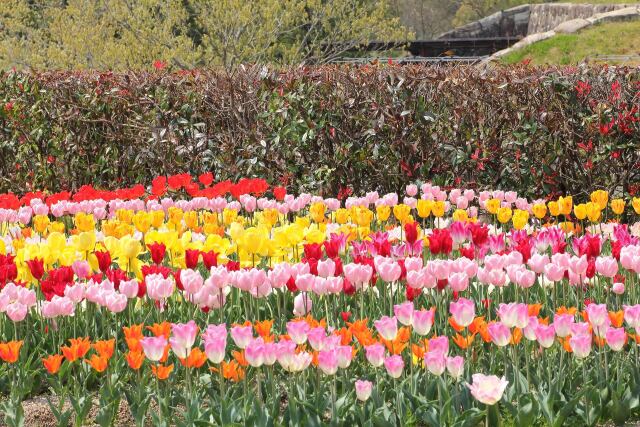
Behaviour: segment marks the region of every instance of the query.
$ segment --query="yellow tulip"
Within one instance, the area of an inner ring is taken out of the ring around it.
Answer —
[[[315,222],[319,223],[324,221],[325,220],[325,216],[326,206],[321,202],[317,202],[312,204],[309,208],[309,212],[311,217]]]
[[[408,205],[402,204],[398,204],[393,207],[393,213],[395,218],[403,224],[409,221],[409,217],[410,215],[411,209]]]
[[[510,220],[512,216],[512,212],[511,208],[507,207],[500,207],[502,208],[498,209],[497,216],[498,221],[503,224],[507,223]]]
[[[545,217],[547,212],[546,204],[542,203],[538,203],[533,205],[532,210],[536,218],[541,219]]]
[[[558,205],[560,213],[566,216],[570,215],[572,211],[573,203],[572,196],[568,196],[564,197],[560,196],[558,200]]]
[[[488,212],[495,215],[497,213],[501,206],[501,201],[498,199],[494,198],[489,200],[487,200],[485,205]]]
[[[134,211],[132,210],[122,209],[118,209],[116,212],[116,219],[124,223],[131,223],[132,220],[134,215]]]
[[[601,215],[601,210],[599,204],[594,202],[590,202],[586,204],[586,208],[587,216],[590,221],[594,223],[598,221]]]
[[[462,209],[456,209],[452,215],[452,219],[455,221],[465,222],[469,219],[467,211]]]
[[[94,231],[95,227],[95,220],[92,214],[88,214],[83,212],[78,212],[74,218],[74,222],[76,227],[79,231],[84,232]]]
[[[34,229],[39,233],[42,234],[47,228],[50,222],[48,216],[42,215],[35,215],[32,220]]]
[[[142,233],[148,232],[151,227],[152,223],[152,216],[148,213],[144,211],[139,211],[133,216],[132,221],[136,229]]]
[[[349,217],[350,215],[348,210],[344,208],[340,208],[336,210],[335,214],[336,222],[339,224],[345,224],[349,221]]]
[[[632,206],[635,212],[640,215],[640,197],[634,197],[632,200]]]
[[[434,204],[434,202],[430,200],[419,199],[416,204],[416,207],[418,212],[418,216],[422,218],[426,218],[430,216],[431,215],[431,211]]]
[[[561,212],[560,211],[560,207],[558,202],[556,201],[550,201],[548,204],[549,213],[553,216],[559,216]]]
[[[593,192],[592,192],[590,196],[590,200],[595,203],[598,204],[599,208],[601,211],[605,209],[607,207],[609,196],[608,192],[603,190],[597,190]]]
[[[376,216],[378,220],[378,221],[383,222],[387,221],[389,217],[391,212],[391,208],[387,205],[380,205],[376,207]]]
[[[165,219],[165,215],[163,210],[156,210],[151,213],[152,219],[151,218],[152,226],[156,228],[160,228],[162,225]]]
[[[529,214],[527,211],[516,209],[513,215],[512,220],[513,225],[515,229],[520,230],[524,228],[528,222],[529,218]]]
[[[228,226],[237,219],[238,213],[237,211],[233,209],[229,209],[225,208],[223,211],[223,222],[225,226]]]
[[[575,215],[578,220],[584,220],[587,216],[587,209],[586,204],[579,204],[574,206],[574,213]]]
[[[614,213],[618,215],[620,215],[624,212],[625,206],[625,201],[622,199],[615,199],[611,201],[611,207]]]
[[[438,218],[440,218],[444,216],[445,210],[445,202],[443,201],[435,201],[432,207],[431,211],[434,216]]]

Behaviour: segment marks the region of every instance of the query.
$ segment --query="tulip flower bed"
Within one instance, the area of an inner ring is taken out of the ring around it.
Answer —
[[[43,394],[58,425],[84,425],[93,406],[98,425],[112,425],[123,400],[136,425],[469,425],[572,425],[621,424],[640,416],[640,330],[640,198],[615,199],[603,190],[594,191],[588,199],[526,200],[514,192],[444,189],[428,184],[407,186],[405,195],[372,193],[340,200],[304,194],[293,196],[258,179],[214,184],[207,175],[194,182],[188,174],[156,179],[150,188],[138,187],[106,192],[87,187],[77,193],[0,195],[0,412],[9,427],[24,423],[23,400]],[[198,197],[187,197],[182,190],[202,185]]]

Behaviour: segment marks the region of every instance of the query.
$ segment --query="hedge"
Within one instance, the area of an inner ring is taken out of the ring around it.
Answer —
[[[468,66],[454,67],[400,66],[386,63],[363,66],[324,66],[276,70],[258,66],[243,68],[231,74],[213,70],[114,73],[84,72],[0,72],[0,192],[14,191],[75,189],[88,182],[105,189],[149,181],[159,174],[215,172],[216,179],[262,177],[274,184],[282,183],[295,190],[315,190],[329,196],[375,188],[381,191],[397,191],[409,182],[420,180],[442,184],[511,189],[531,197],[562,193],[576,194],[598,187],[635,194],[640,183],[640,74],[638,69],[591,66],[564,68],[537,68],[525,66],[484,70]]]

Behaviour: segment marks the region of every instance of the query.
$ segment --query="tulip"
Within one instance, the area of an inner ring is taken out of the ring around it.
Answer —
[[[511,333],[509,327],[500,322],[493,322],[488,325],[488,333],[491,338],[492,342],[500,347],[503,347],[509,344],[511,339]]]
[[[538,324],[534,330],[535,336],[539,344],[544,348],[548,348],[552,346],[555,341],[556,328],[552,325],[548,325]]]
[[[640,329],[640,304],[637,304],[633,306],[623,306],[624,312],[624,319],[627,324],[632,328],[636,329]]]
[[[401,356],[397,355],[392,356],[388,357],[384,360],[384,364],[388,374],[395,379],[399,378],[402,374],[404,366],[404,362]]]
[[[425,354],[424,358],[427,369],[434,375],[440,376],[444,372],[446,368],[446,357],[444,353],[440,351],[430,351]]]
[[[591,334],[577,334],[579,335],[574,335],[569,339],[569,343],[573,352],[574,356],[578,358],[586,358],[590,354],[592,342],[592,338]]]
[[[385,352],[385,347],[379,343],[374,343],[376,344],[369,345],[365,347],[365,354],[366,358],[370,364],[374,367],[378,367],[382,366],[384,362]]]
[[[135,298],[138,294],[139,288],[138,281],[134,279],[126,281],[120,281],[119,292],[125,296],[130,299]]]
[[[363,402],[367,401],[371,395],[372,391],[373,385],[370,381],[362,380],[356,380],[355,385],[356,395],[357,399]]]
[[[575,323],[574,316],[569,314],[556,314],[554,317],[553,325],[557,336],[563,338],[567,336],[571,333],[571,326]]]
[[[425,310],[423,309],[414,311],[413,316],[412,327],[413,325],[413,331],[419,335],[423,336],[427,335],[430,331],[433,325],[434,321],[434,310]]]
[[[173,351],[179,358],[184,359],[189,355],[190,351],[194,344],[198,332],[198,328],[195,322],[192,320],[185,324],[171,324],[172,335],[169,342]]]
[[[219,364],[224,360],[225,354],[226,345],[226,341],[221,339],[210,339],[205,342],[205,353],[210,362],[215,364]]]
[[[458,301],[451,302],[449,310],[455,322],[462,327],[466,327],[470,325],[473,321],[475,317],[475,307],[473,301],[463,298],[459,298]]]
[[[232,339],[238,348],[245,349],[249,343],[253,338],[253,333],[252,326],[235,326],[230,329]]]
[[[264,362],[264,344],[261,339],[254,339],[246,346],[244,354],[245,358],[249,364],[253,367],[260,367]]]
[[[397,334],[398,330],[396,317],[384,316],[378,320],[374,322],[375,327],[378,332],[384,339],[389,340],[394,340]]]
[[[349,367],[353,357],[353,351],[352,347],[348,345],[338,346],[334,349],[338,360],[338,364],[339,368],[344,369]]]
[[[627,335],[624,328],[617,328],[609,327],[605,335],[606,341],[610,348],[614,351],[621,351],[626,343],[627,339]]]
[[[140,340],[140,343],[142,347],[146,357],[150,360],[155,362],[159,362],[163,357],[165,349],[167,345],[167,340],[163,335],[158,337],[145,337]]]
[[[487,405],[494,405],[500,400],[508,384],[504,377],[500,378],[493,375],[487,376],[483,374],[477,373],[472,375],[472,383],[467,386],[475,399]]]
[[[460,379],[463,373],[464,369],[464,358],[461,356],[457,356],[453,357],[446,357],[446,365],[447,371],[456,381]]]
[[[199,272],[189,269],[185,269],[180,271],[180,282],[182,283],[184,290],[190,294],[194,294],[198,292],[203,287],[204,281],[202,277]]]
[[[333,375],[337,372],[338,366],[338,358],[334,350],[326,351],[323,350],[318,353],[318,367],[327,375]]]
[[[606,304],[595,304],[591,303],[586,307],[586,311],[590,322],[594,327],[604,325],[609,319],[608,312]]]
[[[292,341],[299,345],[307,341],[307,335],[311,328],[307,322],[303,321],[289,321],[286,325],[287,332]]]
[[[413,320],[414,306],[412,302],[408,301],[398,305],[394,305],[394,313],[398,321],[403,325],[408,326],[412,324]]]
[[[311,312],[312,308],[312,299],[308,296],[306,292],[302,292],[297,295],[294,299],[294,308],[293,313],[297,316],[303,316]]]
[[[521,303],[510,303],[508,304],[500,304],[497,312],[502,323],[509,328],[516,327],[521,328],[521,329],[526,327],[528,322],[528,308],[527,304]]]

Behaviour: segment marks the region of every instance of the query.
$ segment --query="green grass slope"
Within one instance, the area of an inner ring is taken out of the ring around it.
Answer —
[[[566,65],[575,64],[585,61],[600,61],[597,57],[602,55],[627,56],[632,56],[631,60],[623,57],[615,60],[609,60],[605,62],[632,65],[640,64],[640,20],[608,23],[596,25],[573,34],[560,34],[549,39],[538,42],[509,54],[502,58],[503,62],[509,64],[517,63],[528,60],[537,65],[551,64]]]

